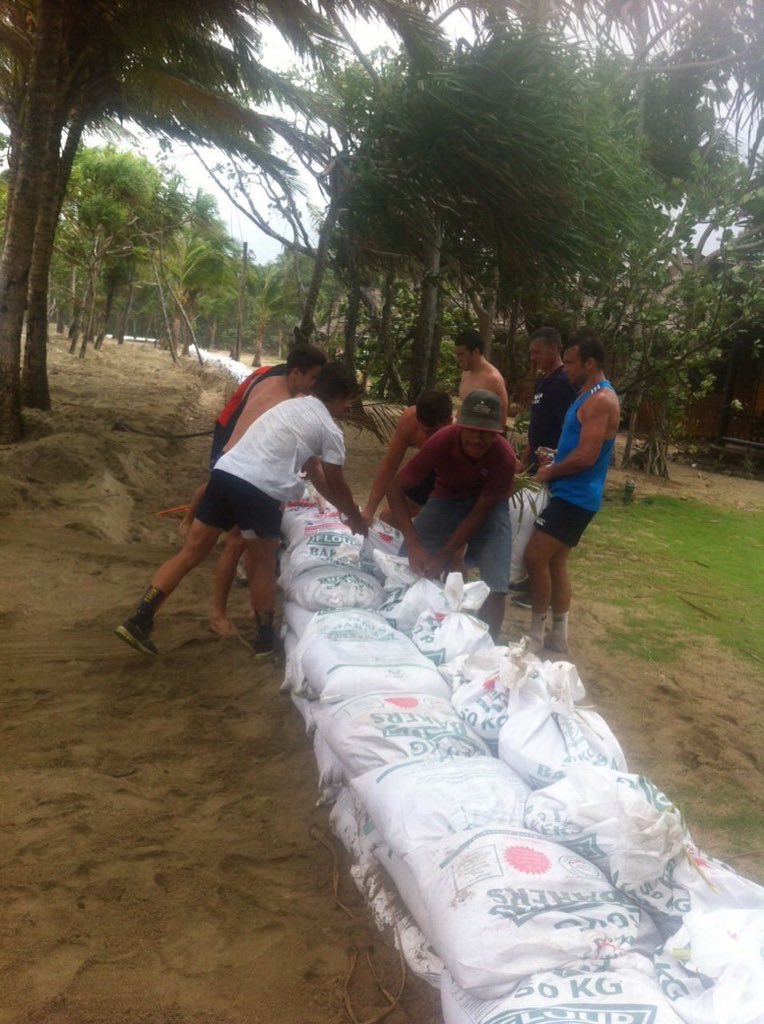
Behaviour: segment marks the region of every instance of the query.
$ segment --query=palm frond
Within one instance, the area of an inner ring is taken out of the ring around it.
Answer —
[[[406,405],[374,401],[364,401],[357,401],[343,417],[343,423],[347,423],[360,431],[365,430],[372,433],[383,445],[389,444],[402,413],[405,409]]]

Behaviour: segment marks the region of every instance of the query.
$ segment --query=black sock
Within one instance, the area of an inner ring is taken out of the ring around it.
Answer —
[[[145,630],[150,631],[153,627],[153,622],[154,616],[165,596],[164,592],[153,586],[149,585],[141,599],[132,618],[135,623]]]
[[[273,611],[269,611],[267,612],[255,612],[255,619],[258,630],[258,632],[264,632],[271,636],[273,632]]]

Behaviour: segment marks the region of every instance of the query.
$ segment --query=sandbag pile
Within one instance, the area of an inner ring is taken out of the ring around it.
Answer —
[[[488,590],[454,575],[443,584],[415,578],[394,549],[400,539],[379,524],[375,543],[352,536],[333,510],[294,503],[285,515],[286,553],[282,562],[287,670],[284,684],[312,736],[319,773],[319,799],[333,803],[330,824],[352,859],[351,873],[381,927],[391,927],[412,971],[441,990],[444,1023],[449,1024],[764,1024],[764,890],[697,849],[677,808],[649,779],[630,773],[619,743],[602,717],[584,705],[585,691],[573,664],[541,662],[522,644],[495,647],[477,614]]]

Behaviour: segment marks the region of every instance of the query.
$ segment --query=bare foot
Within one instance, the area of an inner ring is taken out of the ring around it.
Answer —
[[[227,616],[223,615],[213,615],[210,619],[210,629],[216,634],[221,637],[231,637],[236,635],[236,630],[233,624]]]

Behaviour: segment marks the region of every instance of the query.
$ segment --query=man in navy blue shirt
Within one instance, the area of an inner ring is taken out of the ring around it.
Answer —
[[[527,444],[519,459],[518,473],[527,472],[535,473],[540,465],[536,454],[539,447],[556,450],[566,412],[577,395],[564,369],[561,354],[561,337],[559,331],[552,327],[541,327],[530,334],[529,347],[531,363],[540,371],[531,405]],[[531,607],[529,582],[527,577],[510,585],[513,605],[527,609]]]
[[[520,458],[518,470],[535,472],[539,464],[535,453],[540,446],[556,450],[566,412],[577,396],[564,369],[561,354],[561,337],[559,331],[552,327],[542,327],[530,334],[529,349],[531,362],[540,372],[531,406],[527,445]]]

